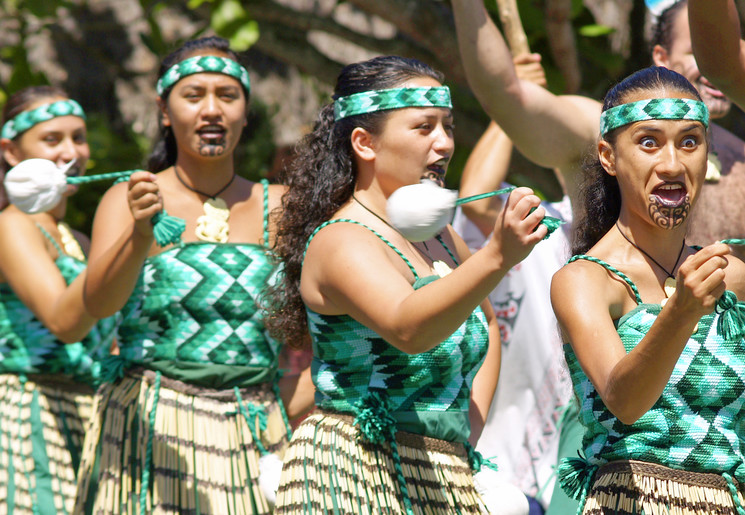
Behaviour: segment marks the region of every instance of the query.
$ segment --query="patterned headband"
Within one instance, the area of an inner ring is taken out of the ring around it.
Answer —
[[[335,121],[352,116],[386,110],[410,107],[439,107],[452,108],[450,89],[446,86],[439,87],[413,87],[366,91],[335,99],[334,110]]]
[[[12,139],[31,128],[37,124],[61,116],[75,116],[85,119],[85,114],[81,106],[75,100],[67,99],[42,105],[34,109],[28,111],[24,111],[5,123],[0,134],[2,138]]]
[[[156,86],[157,95],[162,95],[164,91],[172,86],[181,79],[189,75],[206,72],[219,73],[233,77],[240,81],[247,93],[250,92],[250,83],[248,71],[241,65],[232,59],[209,55],[211,56],[197,56],[186,59],[170,67],[159,79]]]
[[[608,109],[601,114],[600,123],[600,132],[603,137],[609,132],[617,128],[634,122],[654,119],[677,120],[691,120],[698,121],[708,128],[709,124],[709,111],[705,104],[698,100],[675,98],[655,98],[619,105]]]

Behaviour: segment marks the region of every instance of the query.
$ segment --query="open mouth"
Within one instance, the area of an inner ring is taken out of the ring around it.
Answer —
[[[199,136],[204,140],[213,142],[217,142],[221,141],[225,138],[226,132],[225,128],[221,126],[217,125],[208,125],[201,128],[196,131]]]
[[[682,183],[667,183],[657,187],[652,191],[652,195],[660,205],[672,208],[680,206],[686,202],[687,194],[687,189]]]
[[[447,169],[447,165],[448,161],[444,159],[436,162],[428,166],[427,169],[428,171],[424,174],[424,178],[431,180],[439,185],[439,186],[444,187],[445,183],[445,176]]]

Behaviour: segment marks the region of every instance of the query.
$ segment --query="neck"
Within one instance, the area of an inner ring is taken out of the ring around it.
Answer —
[[[679,256],[680,249],[684,246],[687,222],[685,221],[674,229],[667,229],[657,228],[648,224],[630,223],[620,218],[616,223],[616,229],[631,242],[631,245],[641,249],[641,253],[647,255],[657,262],[657,266],[665,269],[661,271],[674,272],[682,260]]]
[[[194,190],[206,196],[212,197],[222,192],[220,190],[230,184],[234,177],[235,173],[231,160],[230,166],[193,166],[192,163],[184,163],[178,160],[173,167],[174,172],[179,180],[187,189]]]

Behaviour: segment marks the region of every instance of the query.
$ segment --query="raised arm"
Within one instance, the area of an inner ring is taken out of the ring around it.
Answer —
[[[87,313],[83,301],[83,286],[85,279],[85,271],[80,274],[69,286],[47,251],[45,239],[30,217],[9,208],[0,215],[0,271],[17,296],[45,326],[51,332],[60,340],[69,343],[80,341],[89,331],[97,320]]]
[[[733,0],[689,0],[689,17],[694,56],[701,72],[723,92],[742,108],[745,108],[745,44],[741,39],[739,17]]]
[[[129,183],[122,183],[114,186],[103,196],[96,213],[93,226],[87,280],[85,286],[85,304],[91,314],[98,317],[110,316],[123,307],[135,287],[142,265],[148,254],[154,240],[150,219],[163,208],[154,174],[147,172],[137,172],[131,176]]]
[[[584,97],[558,96],[533,83],[519,79],[516,74],[509,49],[484,7],[483,0],[454,0],[453,5],[460,52],[470,85],[485,110],[496,123],[500,125],[521,152],[529,159],[540,165],[553,168],[577,167],[588,147],[596,141],[599,125],[600,103]]]

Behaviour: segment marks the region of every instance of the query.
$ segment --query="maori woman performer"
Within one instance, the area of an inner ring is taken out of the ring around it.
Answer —
[[[246,122],[250,83],[248,74],[224,39],[213,37],[190,41],[163,60],[157,88],[162,136],[149,160],[149,172],[135,172],[127,183],[116,184],[103,197],[94,221],[89,274],[85,292],[86,304],[97,317],[121,310],[122,320],[117,337],[121,354],[104,368],[106,382],[99,392],[96,413],[85,445],[77,510],[92,513],[171,512],[269,514],[272,491],[259,485],[273,464],[278,476],[280,463],[263,458],[282,454],[289,438],[288,416],[279,398],[280,388],[290,396],[298,378],[285,378],[279,388],[278,358],[280,343],[266,336],[259,302],[266,284],[273,279],[269,214],[278,204],[284,188],[244,179],[235,175],[234,152]],[[165,207],[170,215],[186,221],[182,244],[161,248],[155,244],[151,219]],[[312,387],[298,388],[307,397],[304,408],[312,405]],[[293,414],[293,402],[286,407]]]
[[[89,245],[87,237],[70,229],[64,221],[68,196],[75,192],[69,186],[61,201],[49,211],[27,214],[11,204],[0,213],[0,470],[0,513],[69,514],[74,504],[77,472],[86,428],[90,420],[94,389],[97,384],[101,361],[108,355],[113,337],[114,319],[98,321],[86,312],[83,302],[85,253]],[[89,154],[83,109],[60,88],[48,86],[37,86],[21,90],[10,96],[5,106],[0,140],[2,173],[31,157],[50,160],[73,176],[84,173]]]
[[[584,427],[583,458],[565,459],[558,474],[565,490],[579,499],[584,514],[645,514],[744,513],[740,482],[745,480],[745,460],[743,456],[742,408],[745,401],[745,359],[742,316],[745,306],[736,299],[745,297],[745,264],[730,254],[728,245],[719,242],[698,250],[685,244],[689,214],[700,192],[707,169],[707,135],[710,114],[693,86],[680,74],[662,67],[651,67],[635,73],[612,88],[605,97],[595,164],[588,166],[582,207],[585,211],[574,227],[573,259],[553,277],[551,299],[566,341],[565,352]]]
[[[547,234],[539,198],[526,188],[514,189],[487,245],[469,258],[466,245],[449,226],[434,238],[416,243],[407,240],[389,223],[386,212],[387,198],[399,188],[430,178],[442,184],[454,147],[450,94],[440,74],[416,60],[387,56],[345,66],[338,79],[333,102],[322,109],[314,130],[301,145],[299,158],[287,175],[288,193],[284,196],[277,248],[286,268],[270,326],[280,334],[301,334],[309,328],[313,347],[313,372],[317,409],[297,427],[285,459],[277,500],[277,514],[480,513],[479,500],[472,478],[472,465],[479,460],[469,443],[478,440],[495,389],[499,368],[499,334],[487,296],[504,274]]]

